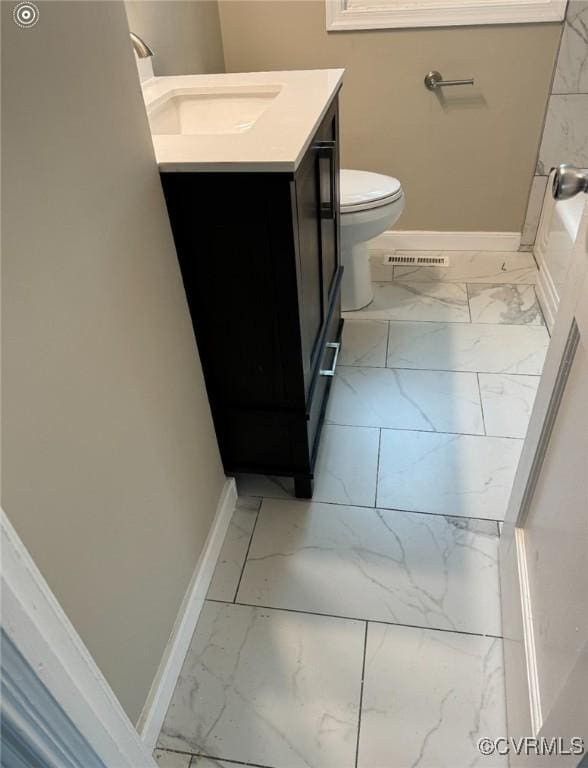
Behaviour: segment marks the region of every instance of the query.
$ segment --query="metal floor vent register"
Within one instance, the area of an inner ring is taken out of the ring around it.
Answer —
[[[419,266],[427,266],[450,267],[449,256],[433,256],[411,255],[402,254],[404,255],[384,255],[382,262],[385,265],[389,265],[408,266],[412,265]]]

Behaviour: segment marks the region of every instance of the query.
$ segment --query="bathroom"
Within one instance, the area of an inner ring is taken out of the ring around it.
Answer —
[[[583,0],[373,0],[148,0],[69,2],[2,3],[3,284],[3,591],[3,681],[6,685],[2,766],[37,765],[186,768],[250,765],[260,768],[395,768],[453,766],[582,765],[588,659],[588,477],[587,235],[588,147],[588,3]],[[30,709],[25,738],[19,708]],[[35,712],[59,711],[48,723]]]

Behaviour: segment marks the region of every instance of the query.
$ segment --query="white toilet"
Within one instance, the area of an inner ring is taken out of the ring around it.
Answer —
[[[368,241],[392,227],[399,218],[404,208],[404,195],[400,182],[395,178],[381,174],[357,170],[341,169],[340,174],[341,248],[342,264],[344,268],[341,297],[343,311],[359,310],[369,304],[373,298],[368,249]]]

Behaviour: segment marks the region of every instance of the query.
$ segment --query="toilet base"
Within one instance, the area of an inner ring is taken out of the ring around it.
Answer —
[[[361,309],[370,304],[373,299],[373,292],[369,257],[367,241],[350,247],[342,247],[341,260],[344,268],[341,293],[341,305],[342,311],[355,311]]]

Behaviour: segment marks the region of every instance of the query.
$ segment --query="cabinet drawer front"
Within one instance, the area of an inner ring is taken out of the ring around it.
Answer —
[[[327,330],[322,347],[321,359],[310,394],[307,428],[308,442],[312,467],[314,464],[320,441],[320,433],[328,400],[329,393],[334,371],[340,341],[343,322],[340,318],[339,301],[338,298],[332,307]]]

